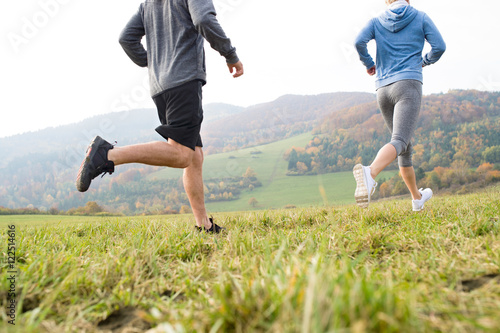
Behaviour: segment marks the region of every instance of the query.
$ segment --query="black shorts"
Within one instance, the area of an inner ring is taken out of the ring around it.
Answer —
[[[162,125],[156,128],[156,131],[167,140],[171,139],[178,143],[195,150],[195,147],[203,147],[200,133],[201,125],[203,120],[202,97],[202,88],[203,82],[196,80],[171,89],[153,97],[153,99],[157,107],[159,119]]]

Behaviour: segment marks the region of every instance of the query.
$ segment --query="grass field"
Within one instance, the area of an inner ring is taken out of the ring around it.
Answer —
[[[344,172],[327,174],[315,176],[286,176],[288,162],[283,159],[284,153],[293,146],[304,147],[313,137],[311,133],[308,133],[274,143],[221,154],[207,156],[204,165],[204,177],[206,181],[212,178],[234,177],[243,175],[248,167],[254,169],[263,186],[250,191],[243,192],[238,200],[210,203],[206,205],[210,212],[221,212],[242,211],[254,209],[279,209],[291,204],[300,207],[305,207],[322,205],[328,203],[337,205],[354,203],[355,182],[351,172]],[[180,178],[183,171],[172,169],[165,169],[148,176],[149,179]],[[379,178],[391,178],[398,171],[385,171],[380,174]],[[255,197],[259,204],[254,207],[249,204],[249,199]]]
[[[112,218],[46,216],[0,217],[2,253],[6,256],[8,224],[16,224],[17,270],[16,291],[20,292],[14,327],[7,323],[7,264],[1,264],[0,317],[0,332],[143,332],[152,328],[151,332],[457,332],[500,332],[500,186],[477,193],[461,196],[436,196],[421,213],[413,213],[406,201],[397,200],[375,203],[367,210],[358,209],[355,205],[215,214],[216,221],[228,228],[219,237],[194,232],[191,216],[134,217]]]

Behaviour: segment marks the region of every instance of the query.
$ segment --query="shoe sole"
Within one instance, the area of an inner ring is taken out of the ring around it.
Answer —
[[[91,182],[90,176],[88,174],[88,166],[90,162],[94,157],[98,147],[97,141],[99,141],[102,139],[97,135],[87,148],[86,156],[81,165],[78,174],[76,182],[76,187],[79,192],[86,192],[90,186]]]
[[[414,213],[415,212],[418,212],[422,210],[423,210],[425,205],[424,205],[419,209],[417,209],[413,208]]]
[[[356,181],[357,185],[355,192],[355,197],[356,203],[359,207],[364,208],[368,208],[370,201],[370,193],[368,192],[367,181],[362,165],[360,163],[354,167],[353,172],[354,177]]]

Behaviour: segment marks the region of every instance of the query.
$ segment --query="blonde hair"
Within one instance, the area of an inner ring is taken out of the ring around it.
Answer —
[[[386,4],[389,5],[399,0],[385,0]],[[407,0],[405,1],[409,2]]]

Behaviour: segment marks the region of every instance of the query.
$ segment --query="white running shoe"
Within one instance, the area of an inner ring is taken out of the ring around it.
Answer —
[[[430,188],[426,188],[424,191],[422,188],[418,191],[421,193],[422,198],[419,200],[412,200],[413,207],[413,211],[421,211],[424,207],[425,202],[432,198],[433,194],[432,190]]]
[[[363,208],[367,208],[370,202],[372,196],[375,191],[377,184],[371,175],[370,167],[366,167],[358,163],[353,170],[353,174],[356,181],[357,185],[355,192],[355,198],[357,205]]]

